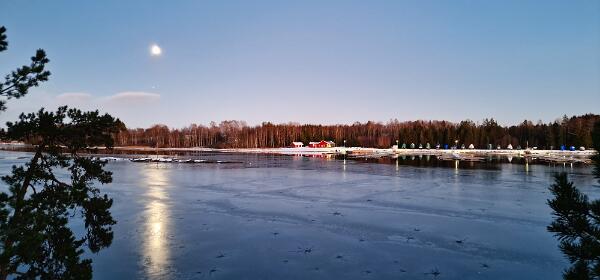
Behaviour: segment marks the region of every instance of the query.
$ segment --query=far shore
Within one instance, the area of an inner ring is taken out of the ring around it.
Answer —
[[[525,149],[416,149],[392,149],[353,147],[310,148],[306,147],[298,148],[230,148],[224,149],[197,147],[189,148],[164,148],[142,147],[137,146],[135,147],[114,147],[115,150],[134,152],[211,152],[240,153],[257,153],[291,155],[313,155],[318,154],[341,155],[347,155],[355,157],[413,156],[424,155],[430,155],[448,158],[463,159],[478,157],[501,156],[522,156],[544,158],[550,161],[570,161],[589,162],[590,157],[597,153],[595,150],[587,150],[583,151],[579,150],[573,151]]]
[[[524,155],[528,154],[533,155],[571,155],[576,156],[589,157],[597,153],[595,150],[588,150],[582,151],[580,150],[572,151],[528,149],[424,149],[407,149],[348,147],[312,148],[305,147],[301,148],[290,148],[286,147],[278,148],[213,148],[199,147],[177,148],[159,148],[143,146],[120,146],[113,149],[125,151],[142,151],[146,152],[155,151],[170,151],[193,152],[209,151],[218,152],[264,153],[295,154],[327,153],[336,154],[352,153],[359,154],[393,153],[407,155],[432,155],[451,154],[455,153],[462,154],[493,155]]]
[[[392,156],[408,156],[431,155],[449,159],[468,159],[493,156],[526,157],[530,157],[543,158],[550,161],[561,162],[566,161],[589,162],[591,157],[596,154],[596,150],[577,150],[573,151],[565,150],[512,149],[410,149],[347,147],[313,148],[308,147],[296,148],[285,147],[281,148],[225,148],[221,149],[217,148],[196,147],[180,148],[160,148],[144,146],[119,146],[112,149],[122,152],[134,154],[137,152],[149,153],[150,152],[213,152],[236,153],[257,153],[291,155],[346,155],[354,157],[367,157],[365,158]],[[0,143],[0,149],[7,150],[19,150],[29,146],[21,143]],[[101,150],[106,147],[96,147]]]

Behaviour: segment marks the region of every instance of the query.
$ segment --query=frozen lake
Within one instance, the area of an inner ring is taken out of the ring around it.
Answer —
[[[439,162],[434,159],[386,159],[379,163],[351,160],[253,154],[195,153],[198,158],[237,161],[242,163],[218,164],[137,163],[126,161],[111,162],[106,166],[114,172],[114,183],[100,188],[115,200],[111,211],[118,222],[112,246],[92,256],[95,279],[560,279],[567,262],[558,249],[556,239],[545,230],[551,219],[546,201],[550,195],[547,189],[555,172],[566,171],[581,190],[593,197],[600,197],[600,190],[590,167],[540,164],[525,164],[521,161],[495,163]],[[12,164],[25,162],[26,153],[0,152],[0,173],[7,174]]]

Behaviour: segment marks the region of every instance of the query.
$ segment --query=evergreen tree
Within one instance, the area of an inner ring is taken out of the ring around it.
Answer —
[[[554,198],[548,201],[549,206],[553,209],[554,220],[548,227],[548,231],[553,232],[560,242],[559,246],[561,250],[566,256],[572,266],[563,273],[564,279],[600,279],[600,200],[590,201],[587,196],[579,191],[568,179],[566,173],[562,173],[555,176],[555,182],[550,188]],[[600,152],[600,122],[596,122],[594,126],[593,137],[595,150]],[[593,158],[595,166],[595,176],[600,179],[600,157],[597,153]]]
[[[13,98],[17,99],[27,94],[30,88],[38,86],[40,82],[47,81],[50,75],[49,71],[45,70],[45,66],[49,61],[45,53],[42,49],[37,49],[35,56],[31,57],[31,62],[29,66],[25,65],[18,68],[5,77],[4,82],[0,82],[0,97],[4,97],[8,100]],[[5,33],[7,29],[3,26],[0,26],[0,52],[5,51],[8,46],[7,38]],[[0,100],[0,111],[4,111],[5,109],[6,100]]]
[[[101,192],[93,183],[111,183],[112,174],[104,169],[105,163],[93,158],[81,156],[77,152],[96,146],[112,147],[114,135],[123,127],[121,122],[107,114],[101,115],[98,111],[88,112],[61,107],[55,112],[47,112],[43,108],[36,113],[22,114],[17,122],[8,122],[1,135],[5,139],[24,141],[34,144],[35,151],[28,163],[23,166],[13,166],[11,174],[1,178],[8,187],[8,192],[0,192],[0,279],[90,279],[92,275],[91,260],[80,258],[87,248],[91,252],[97,252],[111,244],[113,237],[112,227],[115,223],[109,210],[113,201]],[[24,66],[9,74],[0,86],[0,96],[5,97],[0,103],[0,112],[5,109],[6,100],[25,96],[29,89],[48,79],[50,72],[43,69],[48,61],[43,50],[38,50],[30,66]],[[70,219],[77,216],[82,218],[83,224],[80,229],[82,234],[76,235],[69,224]],[[7,45],[4,27],[0,27],[0,51],[6,50]]]

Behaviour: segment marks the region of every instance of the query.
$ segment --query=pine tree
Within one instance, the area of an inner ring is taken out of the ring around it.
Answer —
[[[101,115],[98,111],[88,112],[61,107],[55,112],[48,112],[42,108],[37,113],[21,114],[17,122],[7,122],[7,129],[1,132],[2,139],[25,141],[33,144],[35,149],[32,158],[23,166],[13,166],[11,174],[1,178],[8,187],[8,192],[0,192],[0,279],[92,279],[91,259],[81,259],[86,247],[91,252],[96,252],[111,245],[113,237],[112,226],[116,223],[109,212],[113,200],[102,194],[94,183],[106,184],[111,182],[112,174],[104,169],[105,163],[96,159],[78,155],[80,151],[98,146],[112,147],[114,135],[123,128],[123,123],[107,114]],[[24,66],[9,74],[0,86],[0,96],[7,98],[0,101],[0,112],[5,110],[6,99],[20,98],[27,94],[29,89],[48,79],[50,72],[44,69],[48,60],[43,50],[37,50],[30,66]],[[77,237],[68,222],[76,216],[83,219],[82,234]],[[7,45],[4,27],[0,27],[0,51],[6,50]]]
[[[600,279],[600,200],[590,201],[587,196],[579,191],[568,179],[566,173],[562,173],[555,176],[555,183],[549,188],[553,195],[553,199],[548,200],[548,204],[553,210],[554,221],[548,227],[548,231],[553,232],[560,242],[559,248],[568,259],[572,266],[563,273],[564,279]],[[600,152],[600,122],[596,122],[594,126],[593,137],[595,150]],[[600,157],[597,153],[593,158],[596,177],[600,179]]]

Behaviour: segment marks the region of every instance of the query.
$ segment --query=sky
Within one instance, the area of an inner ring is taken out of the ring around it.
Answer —
[[[253,125],[264,121],[331,124],[373,121],[431,119],[457,121],[468,119],[479,121],[492,116],[502,124],[516,124],[525,119],[548,122],[564,115],[600,113],[600,1],[441,1],[335,1],[148,1],[30,1],[4,0],[0,3],[0,24],[8,29],[9,50],[0,53],[0,74],[5,74],[28,62],[37,48],[43,48],[51,61],[47,68],[52,72],[51,78],[22,99],[9,101],[7,111],[0,114],[0,123],[16,119],[19,113],[67,105],[89,110],[96,109],[116,115],[130,127],[146,127],[159,123],[175,127],[237,119]],[[154,43],[163,50],[160,56],[152,56],[150,50]]]

